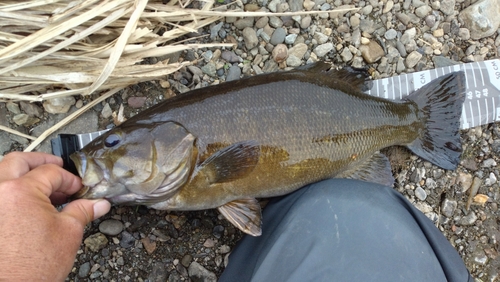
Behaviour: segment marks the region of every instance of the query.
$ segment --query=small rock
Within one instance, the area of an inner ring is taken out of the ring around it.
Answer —
[[[285,61],[288,55],[288,49],[285,44],[278,44],[273,50],[272,52],[273,60],[277,62],[278,63]]]
[[[283,22],[280,18],[275,16],[271,16],[269,19],[269,25],[274,28],[279,28],[283,26]]]
[[[483,161],[482,167],[489,168],[496,166],[497,164],[495,160],[490,158],[491,159],[487,159]]]
[[[18,114],[13,117],[13,122],[19,125],[27,126],[27,127],[39,122],[40,121],[38,118],[30,117],[29,115],[22,113],[20,114]]]
[[[329,43],[322,44],[317,46],[314,50],[313,52],[319,57],[323,57],[332,50],[333,50],[333,44],[329,42]]]
[[[275,30],[272,35],[270,41],[271,44],[276,45],[280,44],[284,42],[286,35],[286,30],[280,27]]]
[[[80,99],[76,101],[75,106],[78,110],[79,109],[83,106],[83,100]]]
[[[314,35],[314,39],[319,43],[317,44],[323,44],[327,42],[328,42],[328,36],[322,33],[318,32],[317,31]]]
[[[220,30],[224,23],[222,21],[215,25],[210,28],[210,38],[211,40],[215,40]]]
[[[387,30],[385,34],[384,33],[384,37],[388,40],[391,40],[396,38],[397,34],[397,31],[391,28],[392,29]]]
[[[112,110],[110,106],[109,107],[109,103],[105,103],[105,104],[101,112],[101,116],[105,119],[106,119],[112,116]]]
[[[256,21],[255,26],[258,29],[263,28],[267,25],[269,21],[269,17],[265,16],[260,18]]]
[[[192,256],[188,254],[187,254],[182,258],[181,263],[183,266],[188,267],[190,266],[192,260]]]
[[[78,275],[80,278],[84,278],[88,276],[90,272],[90,263],[88,262],[84,262],[80,267],[78,271]]]
[[[430,178],[428,178],[425,180],[425,184],[427,188],[431,189],[435,189],[437,186],[436,180],[435,182],[434,179]]]
[[[228,73],[226,77],[226,81],[229,81],[236,80],[240,79],[241,74],[241,70],[237,65],[233,65],[228,69]]]
[[[364,59],[367,63],[374,63],[381,59],[385,54],[384,51],[380,45],[374,41],[370,41],[367,45],[361,45],[359,48]]]
[[[310,16],[306,16],[301,19],[300,27],[303,29],[305,29],[309,28],[309,27],[311,23],[312,19]]]
[[[476,249],[473,254],[474,258],[474,263],[480,265],[484,265],[488,262],[488,258],[484,251],[485,250],[480,249]]]
[[[419,7],[415,9],[415,16],[416,14],[419,18],[423,18],[429,14],[432,10],[433,9],[429,6],[425,5],[420,7]]]
[[[44,102],[43,105],[44,108],[47,112],[52,114],[67,113],[72,105],[74,105],[76,102],[75,98],[71,96],[66,96],[68,97],[62,97],[49,99]]]
[[[423,201],[427,198],[427,194],[423,188],[419,187],[418,186],[415,190],[415,196],[422,201]]]
[[[225,254],[230,252],[231,249],[230,248],[228,245],[221,245],[223,246],[219,247],[219,251],[221,254]]]
[[[125,231],[124,230],[121,234],[120,246],[124,248],[130,248],[134,246],[135,246],[135,242],[136,240],[129,232]]]
[[[118,265],[122,266],[126,263],[124,263],[124,258],[123,257],[119,257],[116,261],[116,262]]]
[[[303,4],[303,7],[308,11],[312,10],[314,8],[315,4],[316,3],[310,0],[305,0]]]
[[[455,5],[455,0],[442,0],[438,3],[440,3],[440,7],[439,8],[443,13],[447,15],[451,15],[454,13]]]
[[[258,40],[256,32],[253,28],[249,27],[245,27],[247,28],[244,28],[242,34],[245,44],[245,45],[248,50],[252,49],[256,47],[258,43]]]
[[[6,105],[7,108],[11,113],[16,114],[20,114],[21,112],[20,108],[18,104],[13,102],[7,102]]]
[[[203,246],[209,248],[213,248],[215,246],[215,242],[211,239],[209,238],[204,242]]]
[[[395,3],[391,0],[389,0],[385,5],[382,11],[382,13],[387,13],[393,8],[394,4]]]
[[[105,235],[114,236],[118,235],[123,229],[123,223],[120,221],[113,219],[107,219],[109,220],[105,220],[99,224],[99,231]]]
[[[168,277],[168,282],[175,282],[182,281],[181,278],[180,274],[176,271],[172,271]],[[160,281],[163,282],[164,282],[164,280]]]
[[[234,22],[234,25],[237,29],[242,30],[246,28],[253,27],[254,25],[254,17],[243,17]]]
[[[425,18],[425,22],[427,26],[432,28],[434,26],[436,22],[436,18],[435,16],[431,14],[431,15],[426,16]]]
[[[473,225],[477,219],[477,217],[474,211],[471,211],[469,214],[460,219],[459,224],[462,225],[468,226],[469,225]]]
[[[444,30],[442,29],[437,29],[433,31],[433,36],[436,37],[443,37],[444,35]]]
[[[157,245],[156,246],[156,242],[151,240],[149,237],[144,237],[146,238],[141,239],[141,243],[142,243],[147,252],[147,253],[151,255],[155,250]]]
[[[484,185],[486,186],[490,186],[496,183],[497,181],[496,175],[492,172],[490,172],[489,176],[486,180],[485,178]]]
[[[212,77],[215,77],[216,75],[216,67],[214,63],[212,62],[210,62],[208,63],[202,67],[201,68],[202,72]]]
[[[32,117],[36,117],[41,118],[43,117],[43,110],[35,104],[34,103],[30,103],[23,101],[21,101],[20,104],[22,110],[27,114]]]
[[[141,97],[133,96],[128,98],[127,102],[129,106],[136,109],[139,108],[143,107],[146,101],[147,97]]]
[[[296,34],[290,34],[286,36],[285,39],[285,43],[288,44],[293,44],[295,41],[298,35]]]
[[[297,44],[288,50],[288,52],[289,56],[293,56],[292,55],[296,57],[300,60],[302,59],[307,51],[307,45],[303,43],[299,43]]]
[[[213,228],[213,234],[217,239],[221,238],[224,233],[224,227],[222,225],[218,225]]]
[[[457,207],[458,204],[457,201],[445,198],[445,199],[442,203],[441,207],[441,211],[446,217],[450,218],[453,216],[454,212]]]
[[[459,64],[459,63],[448,58],[441,56],[433,56],[433,58],[432,59],[436,68],[442,67],[446,67],[454,65]]]
[[[193,261],[189,266],[188,270],[189,276],[193,281],[198,281],[211,282],[211,281],[215,282],[218,280],[217,279],[216,275],[212,272],[211,272],[206,269],[196,261]]]
[[[471,37],[469,29],[465,28],[459,28],[458,35],[462,40],[469,40]]]
[[[405,63],[408,68],[412,68],[419,62],[423,55],[421,54],[417,51],[414,51],[409,54],[408,55],[406,59]]]
[[[230,51],[226,50],[222,52],[221,57],[226,61],[230,63],[237,63],[241,61],[241,58],[238,56],[232,51]]]
[[[168,276],[167,267],[164,263],[158,262],[154,262],[152,268],[152,270],[147,279],[151,282],[162,282],[166,281]],[[179,276],[179,280],[176,281],[180,281],[180,277]]]
[[[302,60],[298,58],[294,55],[288,55],[286,62],[287,66],[292,67],[297,67],[301,65],[302,61]]]
[[[352,53],[351,52],[348,47],[345,47],[342,52],[341,55],[343,61],[345,62],[349,62],[353,57]]]
[[[84,243],[87,248],[94,252],[97,252],[106,246],[108,243],[106,236],[101,233],[96,233],[92,235],[91,235],[84,240]]]

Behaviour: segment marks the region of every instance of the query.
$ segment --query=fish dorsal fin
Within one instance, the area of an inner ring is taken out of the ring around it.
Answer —
[[[363,92],[368,90],[371,88],[372,82],[369,78],[370,76],[367,70],[362,68],[345,67],[345,68],[338,70],[332,70],[328,71],[329,76],[333,79],[339,80],[355,89]]]
[[[253,236],[261,236],[261,208],[258,202],[255,198],[245,198],[232,201],[222,206],[218,207],[219,212],[230,222],[237,227],[243,232]]]
[[[356,166],[352,169],[346,171],[335,177],[339,178],[343,178],[356,179],[380,184],[386,186],[392,187],[394,183],[394,178],[391,171],[390,163],[386,156],[380,153],[375,153],[374,155],[364,162]]]
[[[297,68],[297,70],[309,73],[312,73],[316,76],[327,76],[326,79],[340,83],[351,89],[354,89],[363,92],[369,90],[372,86],[372,82],[369,78],[370,76],[367,69],[361,68],[346,67],[342,69],[337,69],[330,64],[322,61],[314,63],[305,65]]]
[[[209,183],[221,183],[231,181],[242,177],[253,171],[253,170],[258,162],[260,154],[260,147],[256,141],[249,141],[239,142],[224,148],[218,151],[204,161],[200,167],[200,169],[208,178]]]

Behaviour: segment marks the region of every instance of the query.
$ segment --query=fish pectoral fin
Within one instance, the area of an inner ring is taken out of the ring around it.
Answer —
[[[230,222],[237,227],[243,232],[253,236],[261,236],[261,208],[258,202],[255,198],[245,198],[232,201],[222,206],[218,207],[219,212]]]
[[[394,178],[392,174],[390,163],[387,157],[380,153],[376,153],[364,162],[336,176],[336,178],[343,178],[356,179],[380,184],[386,186],[392,187],[394,183]]]
[[[252,172],[258,162],[260,154],[260,147],[257,141],[251,140],[249,141],[239,142],[224,148],[215,153],[202,163],[200,167],[200,172],[207,176],[210,183],[221,183],[235,180],[243,177]]]

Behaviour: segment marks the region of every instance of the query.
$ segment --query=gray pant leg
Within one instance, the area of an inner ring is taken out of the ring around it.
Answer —
[[[402,195],[390,188],[376,184],[353,180],[341,179],[331,179],[307,186],[291,194],[271,200],[263,212],[263,231],[260,237],[245,236],[235,248],[229,258],[229,264],[219,281],[473,281],[460,256],[428,218],[410,204]]]

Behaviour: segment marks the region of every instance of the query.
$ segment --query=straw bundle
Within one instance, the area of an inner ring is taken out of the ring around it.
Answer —
[[[187,63],[161,61],[153,65],[137,64],[147,57],[159,57],[190,48],[221,46],[231,46],[227,44],[200,44],[174,45],[174,40],[190,32],[195,32],[200,28],[221,18],[221,15],[203,14],[198,13],[212,9],[213,2],[206,2],[201,10],[183,10],[184,3],[173,0],[166,4],[156,1],[138,0],[79,1],[63,0],[35,0],[30,2],[0,1],[0,99],[38,101],[65,95],[87,95],[99,90],[123,87],[143,81],[152,80],[174,72]]]

